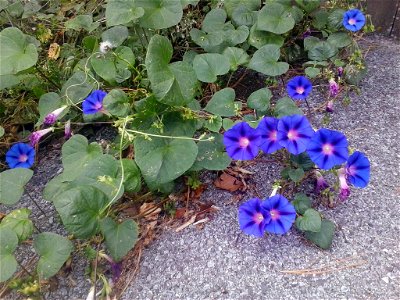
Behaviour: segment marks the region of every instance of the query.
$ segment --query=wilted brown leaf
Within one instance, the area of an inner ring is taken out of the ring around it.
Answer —
[[[60,46],[56,43],[52,43],[49,48],[48,53],[48,55],[49,59],[56,60],[59,58],[60,52]]]
[[[218,188],[226,190],[232,192],[243,189],[244,187],[243,183],[239,180],[233,176],[226,173],[221,173],[223,174],[214,181],[214,185]]]
[[[145,219],[149,221],[154,221],[158,219],[158,216],[161,211],[161,208],[157,207],[154,203],[149,202],[147,203],[143,203],[140,208],[139,210],[140,216],[141,214],[144,218]]]

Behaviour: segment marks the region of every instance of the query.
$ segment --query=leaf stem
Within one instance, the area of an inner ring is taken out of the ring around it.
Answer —
[[[126,132],[128,132],[138,134],[145,136],[149,136],[161,138],[174,139],[190,140],[197,141],[211,141],[215,139],[212,137],[206,138],[208,139],[203,139],[202,136],[200,138],[196,138],[181,136],[170,136],[154,134],[147,133],[135,130],[129,129],[127,129]]]

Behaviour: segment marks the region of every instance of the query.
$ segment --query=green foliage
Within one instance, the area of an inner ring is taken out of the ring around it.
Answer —
[[[270,107],[270,99],[272,98],[272,94],[270,90],[267,88],[262,88],[252,93],[249,97],[247,101],[247,105],[251,108],[256,110],[262,114],[268,111]]]
[[[26,208],[21,208],[23,209],[18,209],[11,212],[4,217],[0,224],[0,228],[8,228],[14,231],[18,238],[19,242],[23,241],[30,237],[33,231],[33,224],[29,217],[31,211]]]
[[[296,222],[296,226],[299,230],[304,231],[315,232],[319,232],[321,229],[321,215],[315,210],[311,208],[309,208],[304,212],[302,216],[297,217]]]
[[[209,53],[205,54],[200,54],[195,57],[193,63],[193,67],[195,71],[197,77],[200,81],[205,82],[215,82],[219,75],[223,75],[227,73],[230,69],[230,63],[227,57],[223,55],[215,53]]]
[[[295,208],[297,213],[303,215],[307,209],[311,208],[311,201],[309,197],[306,194],[302,193],[297,193],[296,195],[295,193],[294,199],[292,203],[293,204]]]
[[[26,183],[30,180],[33,175],[33,171],[29,169],[21,168],[14,168],[16,169],[11,169],[4,171],[0,173],[0,203],[7,205],[11,205],[16,203],[21,197],[24,191],[24,187]]]
[[[331,245],[333,240],[335,228],[335,224],[328,220],[322,220],[321,224],[321,228],[319,232],[306,231],[305,234],[306,238],[315,244],[319,247],[323,249],[329,249]]]
[[[8,228],[1,227],[0,230],[0,282],[3,282],[7,280],[14,274],[17,269],[17,262],[13,254],[18,244],[18,238],[16,233],[12,229]]]
[[[276,114],[278,118],[289,115],[297,114],[301,114],[302,115],[303,113],[296,105],[293,100],[287,97],[283,97],[277,101],[275,108],[275,114]]]
[[[204,109],[207,111],[216,115],[223,116],[227,117],[236,115],[236,111],[240,106],[240,102],[234,102],[235,98],[235,90],[231,88],[226,88],[215,93]]]
[[[266,5],[260,10],[258,18],[257,25],[258,30],[268,31],[277,34],[282,34],[287,32],[293,28],[295,24],[295,20],[292,15],[291,11],[284,6],[278,3],[271,3]]]
[[[278,62],[280,55],[280,49],[278,45],[272,44],[267,44],[262,47],[255,52],[249,64],[249,68],[269,76],[278,76],[283,74],[287,72],[289,68],[289,64],[285,62]]]

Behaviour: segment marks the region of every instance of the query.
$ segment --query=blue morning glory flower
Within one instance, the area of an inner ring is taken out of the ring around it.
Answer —
[[[262,237],[264,233],[265,226],[271,219],[270,214],[262,207],[261,200],[257,198],[252,198],[246,202],[241,205],[238,210],[238,218],[240,227],[243,232],[249,235],[253,235],[257,237]]]
[[[365,25],[366,19],[362,12],[360,10],[356,9],[351,9],[347,11],[346,11],[343,16],[343,21],[342,23],[344,27],[348,30],[355,32],[359,30]]]
[[[275,118],[271,117],[264,117],[260,122],[257,128],[258,131],[261,137],[260,143],[259,145],[262,150],[266,153],[272,153],[282,148],[283,148],[283,146],[279,144],[278,137],[277,138],[278,132],[277,128],[279,120]]]
[[[341,132],[322,128],[316,132],[309,142],[307,147],[307,151],[309,155],[311,160],[321,169],[328,170],[347,161],[348,155],[348,143],[346,138]]]
[[[10,148],[6,154],[6,161],[10,168],[29,168],[34,164],[35,156],[35,151],[33,147],[28,144],[20,143],[16,143],[18,144],[15,144]]]
[[[314,135],[314,131],[308,121],[307,118],[301,115],[292,115],[283,117],[279,120],[277,128],[278,130],[278,138],[279,144],[287,149],[291,153],[295,155],[299,154],[305,151],[310,138]]]
[[[292,78],[291,78],[287,84],[286,88],[288,93],[290,97],[296,100],[302,100],[306,99],[309,94],[311,93],[312,89],[312,84],[308,78],[304,76],[296,76]]]
[[[259,150],[260,136],[257,130],[251,127],[245,122],[242,122],[235,125],[230,129],[224,133],[223,141],[227,152],[230,157],[237,160],[250,160],[257,156]]]
[[[362,152],[356,151],[348,158],[346,166],[347,179],[352,185],[356,187],[363,188],[367,186],[369,181],[370,175],[370,163],[368,159]]]
[[[265,230],[268,232],[276,234],[283,234],[287,232],[291,227],[295,220],[296,216],[296,212],[294,206],[283,196],[278,194],[269,198],[262,202],[261,207],[267,211],[270,215],[270,221],[266,223]]]
[[[93,114],[104,111],[103,110],[103,100],[107,93],[103,91],[99,90],[95,90],[83,101],[82,106],[84,115],[85,114]]]

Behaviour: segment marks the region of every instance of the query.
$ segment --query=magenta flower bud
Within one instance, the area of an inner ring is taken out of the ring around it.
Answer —
[[[63,111],[68,107],[65,105],[55,110],[47,115],[46,116],[44,119],[44,124],[47,125],[53,125],[59,117]]]
[[[329,185],[322,175],[319,171],[315,171],[315,174],[317,179],[315,189],[316,193],[319,193],[329,187]]]
[[[30,142],[30,144],[33,148],[36,145],[43,136],[50,132],[52,132],[54,131],[54,127],[50,127],[50,128],[45,129],[33,132],[30,136],[29,138]]]
[[[340,168],[338,172],[340,187],[340,191],[339,198],[343,201],[347,199],[349,197],[350,193],[350,189],[346,179],[346,171],[344,168]]]
[[[333,78],[332,77],[329,81],[330,97],[336,97],[338,95],[339,91],[339,86]]]
[[[333,111],[333,101],[331,100],[329,100],[326,106],[326,112],[333,113],[334,109]]]
[[[72,137],[73,134],[71,130],[71,123],[69,119],[65,124],[64,133],[64,138],[67,140]]]
[[[338,67],[337,70],[337,75],[338,77],[342,77],[343,75],[343,71],[344,71],[343,67]]]
[[[310,28],[306,28],[308,29],[303,33],[303,39],[307,38],[307,37],[311,36],[311,32]]]

